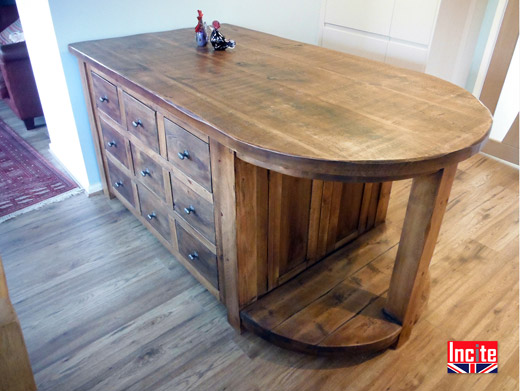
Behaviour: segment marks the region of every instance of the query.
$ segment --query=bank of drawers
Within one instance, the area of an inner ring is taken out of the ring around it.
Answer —
[[[159,236],[172,252],[188,263],[213,286],[218,289],[218,278],[215,250],[215,230],[212,194],[210,154],[208,143],[191,133],[174,117],[168,114],[158,115],[152,107],[133,95],[132,91],[122,90],[114,83],[92,71],[92,96],[97,111],[106,161],[107,177],[111,191],[128,205],[154,234]],[[161,137],[165,144],[161,153]]]

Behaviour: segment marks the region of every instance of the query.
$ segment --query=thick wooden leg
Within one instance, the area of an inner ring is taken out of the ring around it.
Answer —
[[[417,313],[421,306],[421,297],[423,293],[428,275],[428,270],[448,200],[456,169],[456,164],[435,173],[415,178],[413,182],[396,259],[391,280],[385,312],[402,324],[402,331],[396,346],[398,347],[408,340],[413,325],[417,318]]]

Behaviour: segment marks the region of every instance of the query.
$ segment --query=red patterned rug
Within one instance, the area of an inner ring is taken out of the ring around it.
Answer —
[[[81,191],[73,181],[69,179],[55,168],[29,144],[9,127],[4,121],[0,119],[0,223],[15,216],[40,207],[46,204],[60,200]]]

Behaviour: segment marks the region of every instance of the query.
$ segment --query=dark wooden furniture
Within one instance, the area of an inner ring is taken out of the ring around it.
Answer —
[[[0,259],[0,391],[32,391],[37,389],[35,382],[20,323],[10,300],[6,279],[1,258]]]
[[[43,116],[43,112],[36,85],[25,41],[4,45],[0,45],[0,98],[5,100],[16,116],[24,122],[26,129],[30,130],[35,128],[35,118]],[[16,5],[7,5],[5,6],[0,6],[0,31],[2,31],[19,18]]]
[[[69,48],[79,59],[105,193],[120,199],[203,285],[227,306],[229,323],[238,330],[243,326],[280,345],[318,354],[382,349],[405,342],[428,297],[428,268],[458,162],[478,152],[487,138],[492,121],[488,111],[467,91],[431,76],[229,25],[222,27],[238,44],[234,51],[215,52],[210,48],[196,48],[192,29],[188,29],[73,44]],[[384,221],[393,179],[415,178],[391,280],[364,254],[370,251],[371,232],[348,244]]]

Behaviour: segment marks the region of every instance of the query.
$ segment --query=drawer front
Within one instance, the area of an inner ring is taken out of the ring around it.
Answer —
[[[173,196],[174,210],[188,223],[210,241],[215,245],[215,236],[214,213],[213,205],[209,202],[201,197],[187,186],[176,179],[172,173],[171,176],[171,187]]]
[[[155,151],[159,153],[159,145],[158,134],[155,111],[150,108],[126,93],[123,93],[126,118],[126,125],[128,130],[138,138],[146,145]]]
[[[100,117],[100,121],[103,137],[103,141],[105,150],[126,167],[129,168],[129,163],[125,140],[123,136],[122,136]]]
[[[135,175],[140,178],[142,183],[143,183],[164,201],[166,201],[164,180],[162,167],[149,156],[134,145],[132,144],[131,146],[134,168]]]
[[[168,160],[187,175],[211,192],[211,179],[210,164],[209,145],[205,142],[196,137],[178,125],[165,118],[164,123],[165,127],[168,157]]]
[[[138,191],[141,210],[141,214],[155,230],[159,232],[163,238],[169,242],[171,242],[169,219],[168,214],[165,207],[157,196],[156,196],[149,190],[145,186],[138,184]]]
[[[107,159],[109,175],[110,185],[113,191],[114,191],[126,199],[131,205],[135,207],[135,203],[134,194],[130,177],[118,168],[108,159]]]
[[[95,103],[97,108],[109,116],[117,122],[121,124],[121,115],[117,90],[116,86],[95,73],[92,72],[93,91]]]
[[[214,287],[218,289],[218,279],[216,254],[214,254],[197,239],[185,230],[182,227],[178,222],[175,222],[177,236],[178,246],[180,254],[196,268]]]

